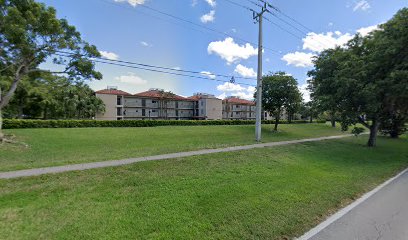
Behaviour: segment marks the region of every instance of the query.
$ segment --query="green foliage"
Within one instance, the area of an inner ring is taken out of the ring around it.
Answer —
[[[354,127],[352,131],[350,132],[353,134],[357,137],[358,136],[364,132],[365,130],[365,128],[361,127]]]
[[[101,56],[96,47],[82,40],[79,32],[64,19],[57,18],[55,9],[33,0],[2,0],[0,3],[0,67],[1,75],[0,79],[3,92],[2,98],[0,98],[0,110],[8,104],[19,85],[22,80],[28,81],[24,87],[19,89],[19,96],[24,97],[15,101],[25,101],[31,90],[37,84],[29,82],[43,72],[48,70],[41,69],[40,65],[48,59],[53,58],[52,62],[62,66],[63,70],[57,74],[64,74],[69,81],[79,83],[86,80],[97,79],[101,79],[103,75],[95,70],[95,65],[89,58]],[[61,56],[61,51],[70,52],[69,56]]]
[[[289,123],[291,120],[293,115],[300,107],[302,100],[302,96],[297,86],[297,81],[293,76],[289,75],[284,72],[277,72],[277,73],[269,75],[263,77],[262,96],[262,105],[265,111],[270,112],[275,118],[276,123],[275,130],[277,130],[277,124],[279,124],[280,116],[285,108],[289,118]]]
[[[88,85],[81,83],[74,83],[63,77],[54,76],[48,73],[42,73],[36,77],[28,77],[23,79],[17,88],[15,93],[8,106],[4,109],[3,114],[5,118],[23,118],[36,119],[40,118],[47,119],[57,119],[61,118],[70,119],[74,118],[81,119],[89,119],[95,116],[97,111],[102,112],[105,110],[103,101],[96,97],[93,91]],[[0,80],[0,86],[5,83]]]
[[[389,135],[393,138],[397,138],[402,135],[407,131],[407,128],[406,123],[408,119],[407,118],[408,116],[394,115],[393,115],[381,121],[380,129],[381,133],[385,135]]]
[[[4,119],[4,129],[34,128],[79,128],[102,127],[145,127],[168,126],[187,126],[210,125],[251,125],[256,123],[252,120],[210,120],[206,121],[188,120],[126,120],[122,121],[96,120],[31,120],[9,119]],[[309,122],[304,120],[295,120],[291,123],[299,124]],[[261,122],[264,124],[272,124],[275,122],[271,120],[265,120]],[[286,121],[281,121],[282,124],[289,123]],[[325,121],[321,121],[318,123],[322,123]]]
[[[316,68],[308,73],[312,78],[309,82],[313,98],[317,99],[323,108],[330,112],[339,114],[342,125],[347,126],[360,123],[370,129],[369,146],[374,146],[377,132],[381,123],[396,119],[405,119],[408,114],[408,68],[408,44],[408,8],[403,8],[390,21],[380,26],[379,30],[375,31],[364,37],[357,35],[343,48],[330,49],[322,52],[314,61]]]

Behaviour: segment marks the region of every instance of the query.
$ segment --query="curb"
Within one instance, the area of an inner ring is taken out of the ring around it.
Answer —
[[[381,190],[382,189],[401,176],[407,172],[408,172],[408,168],[407,168],[395,176],[389,179],[372,190],[366,193],[361,197],[352,203],[330,216],[324,221],[319,224],[315,227],[310,230],[300,237],[294,239],[298,240],[306,240],[310,239],[316,235],[324,229],[345,215],[353,209]]]

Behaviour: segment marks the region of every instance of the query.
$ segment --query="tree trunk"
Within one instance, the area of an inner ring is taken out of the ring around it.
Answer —
[[[3,141],[4,135],[2,131],[3,118],[2,117],[2,110],[0,107],[0,143]]]
[[[278,129],[279,120],[279,116],[276,116],[275,119],[274,131],[277,131]]]
[[[331,125],[334,129],[336,126],[336,122],[334,118],[335,117],[331,117]]]
[[[20,102],[18,108],[18,119],[22,119],[23,117],[23,113],[24,115],[23,111],[23,107],[24,109],[23,103]]]
[[[373,120],[372,123],[372,125],[370,127],[370,132],[369,139],[367,145],[370,147],[375,147],[376,145],[377,135],[379,126],[379,122],[378,124],[377,120]]]
[[[4,135],[2,131],[3,118],[2,117],[2,108],[0,105],[0,143],[3,141]],[[0,102],[2,98],[1,91],[1,87],[0,89]]]
[[[310,123],[313,123],[313,118],[314,117],[310,116]]]

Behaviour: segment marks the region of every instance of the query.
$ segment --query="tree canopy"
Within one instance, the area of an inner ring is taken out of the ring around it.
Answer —
[[[323,51],[314,61],[315,67],[308,75],[312,78],[309,83],[313,98],[315,98],[323,105],[325,109],[338,112],[344,129],[353,124],[360,123],[370,129],[369,146],[375,146],[377,134],[380,127],[394,118],[405,119],[399,122],[405,123],[408,115],[407,107],[408,97],[408,8],[403,8],[391,20],[384,24],[380,25],[378,30],[372,32],[366,37],[357,35],[343,47],[339,47]]]
[[[297,81],[293,76],[289,75],[284,72],[278,72],[263,77],[262,96],[262,105],[265,111],[270,112],[275,118],[275,126],[274,130],[277,130],[281,114],[285,111],[289,114],[294,113],[300,105],[302,100],[302,96],[297,86]]]
[[[32,76],[46,70],[40,68],[40,64],[48,61],[62,66],[63,70],[53,73],[58,74],[64,74],[67,79],[71,81],[80,82],[91,79],[101,79],[102,75],[95,68],[94,64],[89,58],[101,56],[96,47],[82,40],[79,32],[64,19],[57,18],[55,9],[33,0],[0,0],[0,72],[3,81],[7,82],[6,87],[0,95],[0,116],[2,110],[10,101],[22,79],[28,76]],[[1,128],[1,118],[0,120],[0,130]]]

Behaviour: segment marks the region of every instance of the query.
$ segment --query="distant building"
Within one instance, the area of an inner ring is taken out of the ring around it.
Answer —
[[[196,106],[196,110],[195,114],[193,118],[197,119],[206,120],[217,120],[222,119],[222,100],[217,98],[213,95],[204,93],[196,93],[191,97],[188,98],[194,101],[195,101]]]
[[[231,96],[223,100],[223,119],[238,120],[254,120],[256,117],[256,105],[254,101],[245,100],[237,97],[235,96]]]
[[[107,89],[96,91],[96,96],[100,98],[105,104],[106,108],[104,113],[99,113],[95,116],[97,120],[144,120],[153,119],[184,120],[190,120],[194,119],[201,120],[217,120],[221,119],[240,120],[255,120],[255,102],[246,100],[236,97],[229,97],[223,100],[217,98],[213,95],[204,93],[196,93],[190,97],[184,97],[159,89],[150,89],[147,91],[135,94],[132,94],[119,90],[115,87],[108,87]]]

